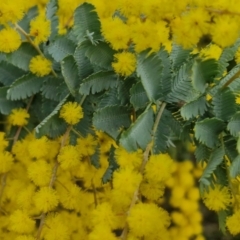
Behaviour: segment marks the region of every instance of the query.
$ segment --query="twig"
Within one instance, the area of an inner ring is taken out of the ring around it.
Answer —
[[[40,50],[39,46],[34,43],[29,34],[25,32],[25,31],[22,27],[17,24],[15,24],[15,28],[26,37],[27,41],[34,47],[39,54],[40,55],[43,57],[44,57],[44,55],[42,51]],[[53,77],[57,77],[57,75],[53,68],[51,66],[51,73],[55,76]]]
[[[139,171],[140,171],[141,174],[143,174],[144,170],[149,158],[150,153],[153,143],[154,136],[157,130],[161,117],[166,106],[166,104],[167,103],[163,102],[159,110],[153,126],[151,137],[152,138],[150,143],[147,146],[143,154],[143,161]],[[129,215],[132,209],[135,205],[138,199],[139,194],[140,184],[139,184],[136,189],[133,195],[132,200],[127,213]],[[121,239],[126,240],[129,228],[127,223],[126,223],[124,228],[120,237]]]

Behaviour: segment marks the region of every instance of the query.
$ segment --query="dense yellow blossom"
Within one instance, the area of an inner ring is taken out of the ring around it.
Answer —
[[[60,117],[64,119],[68,124],[73,125],[77,124],[83,117],[83,111],[81,106],[76,102],[67,102],[67,103],[63,105],[60,111]]]
[[[9,124],[13,125],[14,126],[22,126],[27,125],[28,121],[28,119],[30,116],[26,109],[20,108],[16,109],[14,109],[12,110],[10,116],[9,114],[8,120]]]
[[[123,53],[118,53],[114,55],[115,58],[115,62],[112,63],[113,68],[116,73],[118,74],[126,77],[130,75],[135,71],[136,65],[136,58],[134,54],[129,52],[121,52]]]
[[[13,164],[14,159],[11,153],[7,151],[0,151],[0,173],[4,173],[8,172],[11,168]]]
[[[43,212],[48,212],[52,210],[57,206],[59,202],[59,198],[57,194],[56,190],[53,189],[48,187],[42,187],[39,191],[35,193],[34,197],[34,201],[37,209]]]
[[[4,132],[0,132],[0,152],[4,150],[6,150],[4,149],[8,146],[8,142],[5,138],[5,133]]]
[[[47,158],[49,153],[50,147],[48,143],[49,141],[47,137],[45,136],[42,137],[38,139],[34,139],[28,143],[28,152],[31,157],[34,158],[40,159],[41,158]]]
[[[30,25],[30,35],[34,37],[34,41],[37,45],[48,40],[48,38],[51,32],[51,22],[44,17],[46,16],[40,15],[35,18],[36,19],[31,20]]]
[[[35,227],[35,221],[30,218],[24,211],[20,210],[15,210],[11,215],[9,219],[9,229],[17,233],[29,233],[33,232],[33,231]]]
[[[1,30],[0,31],[0,52],[9,53],[15,51],[20,47],[21,43],[21,38],[18,32],[13,29],[9,27],[8,27]]]
[[[236,235],[240,233],[239,223],[240,219],[240,212],[238,209],[237,211],[232,214],[234,215],[229,216],[226,221],[226,225],[229,231],[232,235]]]
[[[44,57],[40,55],[33,57],[30,61],[29,66],[29,70],[33,73],[40,77],[46,76],[46,75],[50,74],[50,73],[52,69],[52,65],[51,61]]]
[[[214,187],[209,189],[207,193],[207,190],[204,194],[203,199],[205,205],[211,210],[218,211],[227,209],[231,204],[231,196],[228,188],[220,185],[215,185]]]

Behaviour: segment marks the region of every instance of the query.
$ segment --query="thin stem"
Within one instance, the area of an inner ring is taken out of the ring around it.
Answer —
[[[80,101],[79,105],[82,106],[82,105],[85,100],[87,96],[88,95],[83,95],[82,99]]]
[[[77,136],[82,137],[81,135],[78,131],[73,128],[72,127],[71,131],[74,132]]]
[[[240,76],[240,70],[235,74],[234,73],[234,77],[233,75],[223,86],[222,89],[226,88],[227,87],[235,80]]]
[[[49,188],[52,188],[56,180],[57,172],[59,165],[58,161],[56,160],[53,170],[52,169],[52,174],[51,179],[49,183]],[[47,215],[47,213],[42,213],[40,220],[40,222],[36,237],[36,240],[39,240],[41,236],[41,234],[45,221],[45,219]],[[61,144],[61,148],[63,148],[65,145],[68,137],[71,130],[72,126],[69,126],[66,131],[62,138]]]
[[[40,50],[39,46],[35,44],[28,33],[27,34],[23,28],[22,30],[22,27],[17,24],[15,24],[15,28],[26,37],[27,41],[34,47],[39,54],[40,55],[43,57],[44,57],[44,55],[42,51]],[[57,77],[57,75],[53,68],[51,68],[51,73],[55,76],[53,77]]]
[[[164,110],[166,106],[166,103],[164,102],[160,104],[162,105],[161,106],[157,114],[157,116],[154,123],[152,131],[151,141],[147,146],[143,154],[143,159],[142,164],[139,171],[140,171],[141,174],[143,174],[145,167],[148,161],[151,149],[152,149],[154,136],[155,134]],[[139,194],[140,184],[139,184],[136,189],[133,195],[129,209],[127,213],[128,216],[135,205],[138,199]],[[124,228],[120,237],[122,240],[126,240],[129,228],[127,223],[126,223]]]

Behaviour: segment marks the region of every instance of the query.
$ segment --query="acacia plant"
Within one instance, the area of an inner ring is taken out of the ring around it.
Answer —
[[[205,166],[199,182],[199,188],[203,201],[208,208],[217,212],[222,232],[227,230],[234,235],[240,233],[238,222],[240,215],[240,195],[239,188],[240,160],[239,156],[240,106],[238,102],[240,87],[238,56],[239,41],[238,36],[239,27],[237,23],[240,13],[234,11],[237,2],[206,3],[202,1],[170,1],[173,5],[164,1],[160,4],[154,0],[144,3],[121,1],[106,3],[99,1],[70,1],[69,6],[63,1],[37,2],[33,4],[20,1],[9,0],[0,3],[0,111],[2,119],[2,131],[0,135],[0,233],[3,239],[29,240],[34,239],[52,240],[57,239],[146,239],[178,239],[177,233],[169,230],[170,222],[169,214],[163,209],[159,200],[163,195],[166,182],[173,172],[173,161],[168,153],[170,147],[174,147],[176,141],[191,142],[196,146],[195,155],[197,162]],[[204,45],[203,36],[210,42]],[[200,238],[201,232],[196,232],[196,237]],[[229,34],[224,39],[222,34]]]

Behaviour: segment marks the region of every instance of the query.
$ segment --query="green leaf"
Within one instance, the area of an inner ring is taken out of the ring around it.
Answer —
[[[229,80],[236,76],[240,70],[240,64],[235,66],[228,72],[228,74],[222,78],[220,79],[222,80],[218,80],[215,86],[210,90],[209,94],[212,96],[213,96],[218,93],[218,91],[222,88],[224,88],[224,85],[229,82]]]
[[[48,76],[44,82],[42,88],[41,87],[42,94],[45,98],[50,99],[55,101],[59,101],[62,99],[59,96],[59,85],[63,83],[63,79],[50,76]]]
[[[175,69],[179,68],[187,61],[188,61],[190,54],[192,50],[190,49],[184,49],[179,45],[173,44],[172,49],[170,56],[171,62],[172,60],[172,65],[173,69]]]
[[[44,120],[37,125],[35,129],[35,134],[37,138],[39,138],[45,135],[50,137],[51,138],[56,138],[64,134],[65,130],[66,132],[67,125],[63,119],[59,118],[58,113],[62,106],[66,101],[69,95],[67,95]]]
[[[239,155],[233,160],[232,164],[231,164],[229,169],[231,178],[236,178],[240,173],[240,155]]]
[[[115,156],[115,148],[112,146],[111,146],[109,154],[109,158],[108,159],[109,165],[107,169],[102,178],[102,181],[104,184],[110,181],[112,178],[113,172],[120,166],[117,163]]]
[[[74,57],[77,63],[78,70],[78,74],[81,80],[89,76],[89,75],[93,73],[93,68],[91,64],[89,59],[85,56],[85,52],[86,50],[80,45],[75,49],[74,56]]]
[[[208,159],[209,159],[211,151],[204,145],[200,143],[197,146],[194,154],[197,161],[197,162],[206,161]]]
[[[19,68],[4,61],[2,61],[0,65],[0,82],[6,86],[8,86],[12,84],[15,80],[19,78],[25,74],[26,74],[26,72]]]
[[[116,139],[123,127],[124,128],[128,128],[131,123],[131,122],[127,108],[122,106],[110,106],[101,109],[95,112],[93,118],[93,123],[94,127],[98,130],[101,130],[107,133],[115,139]]]
[[[129,77],[125,79],[121,79],[121,77],[117,87],[117,94],[118,98],[120,101],[120,105],[126,105],[130,103],[130,90],[132,87],[136,82],[136,78],[134,77]]]
[[[220,91],[214,96],[212,101],[213,107],[213,112],[215,113],[216,117],[221,119],[225,121],[227,121],[235,114],[236,110],[235,96],[234,95],[232,91],[227,88],[222,91]]]
[[[195,60],[192,67],[192,77],[191,75],[192,80],[194,89],[202,93],[204,93],[208,85],[208,83],[212,83],[214,79],[218,72],[218,66],[217,61],[213,59],[209,59],[204,61],[200,61],[199,59],[197,60]]]
[[[188,103],[183,106],[180,111],[183,118],[187,120],[191,119],[193,117],[201,116],[205,113],[207,109],[208,103],[206,100],[205,96],[203,96],[199,98],[198,99]]]
[[[112,88],[105,92],[104,94],[101,98],[99,102],[98,104],[97,102],[97,106],[100,110],[100,108],[104,108],[108,106],[122,105],[121,104],[121,102],[119,98],[118,99],[118,95],[117,93],[118,89],[116,88]]]
[[[9,88],[10,87],[0,87],[0,113],[5,115],[9,115],[12,110],[13,109],[17,108],[22,107],[22,103],[19,101],[13,101],[7,100],[7,92]]]
[[[238,155],[237,147],[237,143],[236,138],[233,137],[229,135],[225,135],[227,136],[224,136],[223,141],[224,139],[223,143],[224,142],[225,153],[230,160],[231,161],[233,161]]]
[[[108,70],[112,70],[112,66],[111,65],[114,59],[113,55],[116,53],[106,42],[102,42],[102,41],[95,45],[94,45],[89,41],[85,41],[82,45],[82,46],[85,50],[85,56],[89,59],[91,63],[96,65],[102,68],[104,68]]]
[[[229,62],[234,59],[235,55],[237,51],[240,46],[240,39],[238,39],[233,46],[225,48],[224,48],[222,53],[218,61],[219,65],[219,72],[218,77],[221,77],[229,65]]]
[[[59,23],[57,13],[56,15],[58,8],[58,4],[56,0],[50,0],[47,5],[46,8],[46,16],[51,22],[51,35],[49,37],[49,41],[52,41],[58,34],[58,27]]]
[[[77,40],[80,42],[84,41],[87,36],[92,42],[95,45],[96,41],[102,38],[100,28],[101,27],[99,19],[97,14],[93,5],[88,3],[83,3],[77,8],[76,9],[74,13],[74,25],[73,29],[74,33],[77,37]]]
[[[91,75],[85,79],[84,79],[82,84],[80,86],[80,91],[79,89],[80,94],[87,95],[91,94],[90,93],[94,94],[102,91],[107,89],[116,87],[118,82],[116,74],[112,71],[108,71],[104,72],[105,71],[101,71]]]
[[[222,210],[223,211],[220,211],[216,214],[218,214],[218,221],[219,229],[224,233],[222,234],[226,234],[226,220],[228,216],[228,213],[226,211]]]
[[[143,86],[141,82],[137,82],[130,90],[130,101],[135,109],[136,110],[146,107],[149,102],[147,95]]]
[[[77,64],[73,56],[71,55],[63,59],[61,63],[62,71],[63,76],[67,86],[70,92],[73,96],[76,96],[76,94],[80,85],[80,80],[78,74],[78,69]]]
[[[24,70],[25,71],[29,71],[29,64],[31,59],[37,55],[38,55],[38,53],[34,47],[29,43],[25,42],[23,42],[19,48],[15,51],[9,54],[7,54],[7,61],[19,68]]]
[[[48,49],[49,54],[51,54],[55,61],[59,62],[65,58],[65,57],[69,55],[73,55],[75,50],[75,45],[72,41],[68,39],[64,36],[61,36],[57,38],[56,39],[54,42],[50,42]]]
[[[202,121],[196,123],[194,128],[195,134],[196,139],[200,142],[211,148],[214,148],[217,144],[219,141],[218,136],[223,130],[225,125],[223,121],[219,119],[215,118],[210,118],[212,119],[207,118]]]
[[[10,87],[7,94],[7,98],[11,100],[17,100],[24,99],[33,95],[39,92],[40,91],[42,86],[45,79],[44,77],[38,77],[35,75],[30,73],[16,80]]]
[[[227,126],[227,128],[230,132],[232,136],[237,137],[239,136],[240,130],[240,112],[238,112],[232,116]]]
[[[222,163],[225,152],[223,147],[221,147],[216,149],[215,149],[210,156],[210,158],[205,169],[204,170],[202,176],[199,181],[203,181],[207,183],[208,181],[207,179],[210,177],[213,172],[217,167],[218,166]]]
[[[166,152],[166,150],[169,145],[169,141],[170,137],[171,129],[169,125],[169,118],[171,118],[171,113],[165,109],[163,113],[159,123],[155,134],[154,135],[154,139],[153,144],[154,142],[153,149],[153,154],[157,154]]]
[[[156,101],[165,97],[166,97],[163,93],[161,80],[163,73],[163,66],[162,61],[157,55],[153,53],[149,55],[148,51],[144,51],[143,53],[139,54],[138,59],[137,68],[137,72],[138,76],[140,76],[142,84],[150,101]]]
[[[154,122],[154,115],[153,111],[151,107],[148,107],[137,119],[134,123],[132,123],[128,130],[124,131],[121,136],[120,141],[120,145],[124,147],[127,151],[132,152],[130,151],[135,151],[140,148],[144,150],[151,141],[151,133]]]
[[[90,157],[91,163],[95,168],[99,169],[101,167],[100,162],[100,148],[99,145],[96,149],[95,153],[91,156]]]
[[[168,97],[166,101],[169,102],[177,102],[182,101],[187,103],[196,100],[201,94],[201,93],[196,91],[193,87],[190,75],[191,73],[191,64],[183,64],[173,79],[172,88],[172,90]]]

